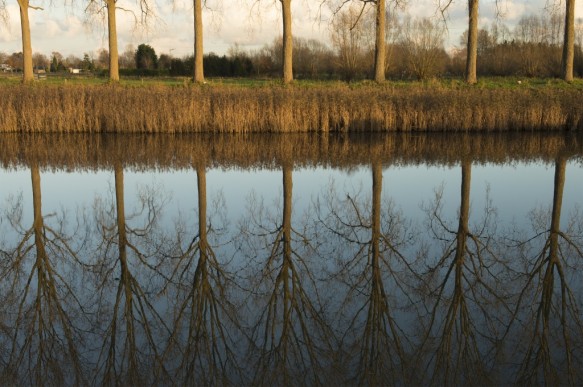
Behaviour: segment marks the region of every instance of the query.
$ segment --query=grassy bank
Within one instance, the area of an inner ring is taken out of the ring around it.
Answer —
[[[348,85],[337,83],[315,85],[299,83],[288,88],[274,84],[247,86],[228,84],[197,86],[170,86],[158,83],[127,85],[37,84],[31,86],[5,85],[0,86],[0,132],[117,133],[181,133],[204,132],[238,133],[261,132],[395,131],[494,131],[583,129],[583,107],[580,102],[582,91],[578,86],[565,87],[560,85],[507,87],[468,87],[454,82],[403,85],[390,83],[382,86],[368,84]]]

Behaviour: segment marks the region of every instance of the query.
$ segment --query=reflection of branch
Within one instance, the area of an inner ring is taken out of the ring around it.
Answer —
[[[72,270],[73,275],[83,278],[76,270],[83,270],[83,264],[79,258],[80,250],[70,244],[69,239],[79,235],[66,236],[65,219],[59,219],[59,229],[46,226],[42,214],[40,174],[38,165],[33,165],[31,171],[33,194],[33,226],[29,229],[23,229],[21,225],[21,201],[16,205],[8,215],[12,226],[21,232],[22,238],[12,251],[0,265],[0,281],[8,283],[0,301],[0,313],[7,318],[0,328],[11,332],[10,352],[4,372],[11,374],[11,383],[40,385],[50,381],[57,384],[86,384],[86,364],[82,355],[84,342],[82,335],[86,323],[85,315],[88,311],[81,300],[83,291],[74,285],[72,278],[65,278],[65,268]],[[83,247],[83,237],[78,245]],[[14,316],[13,320],[7,316]]]
[[[97,263],[102,275],[99,291],[103,298],[108,291],[108,284],[115,268],[119,265],[120,270],[114,303],[111,307],[111,318],[103,334],[103,343],[97,361],[98,377],[105,383],[142,384],[148,382],[151,376],[156,383],[169,378],[161,355],[161,334],[167,333],[168,329],[162,317],[156,308],[151,297],[153,289],[145,288],[133,273],[134,267],[148,261],[152,255],[130,249],[138,258],[136,263],[131,261],[132,254],[128,254],[128,234],[152,239],[159,209],[148,195],[141,198],[142,211],[146,210],[146,225],[138,232],[127,226],[124,203],[123,168],[118,162],[115,167],[115,216],[112,210],[106,213],[115,217],[115,227],[107,225],[113,220],[104,218],[104,214],[98,212],[98,227],[103,233],[102,251],[100,255],[104,259]],[[156,279],[163,278],[160,272],[156,270],[150,270],[150,282],[155,283]],[[101,308],[108,307],[104,298],[100,303]],[[151,373],[143,373],[144,367],[151,367]],[[143,265],[147,268],[154,269],[154,265]],[[101,314],[106,316],[106,310],[101,310]],[[117,252],[112,250],[117,243]],[[113,253],[115,257],[109,258]]]
[[[407,238],[409,237],[407,227],[400,214],[390,208],[386,216],[381,216],[382,166],[378,162],[373,164],[372,212],[367,215],[359,199],[346,195],[345,201],[337,201],[332,189],[328,195],[326,212],[318,206],[317,211],[320,224],[333,235],[340,239],[333,242],[340,252],[339,263],[340,267],[335,277],[344,279],[349,290],[341,306],[345,309],[341,313],[349,313],[348,325],[342,338],[348,354],[359,354],[351,361],[358,362],[347,368],[358,371],[354,376],[356,383],[373,385],[402,383],[406,380],[407,348],[410,343],[398,322],[398,307],[389,302],[389,297],[396,297],[397,293],[409,299],[405,278],[409,272],[411,262],[400,252],[408,247]],[[344,244],[353,245],[355,250],[347,259],[343,255],[352,248]],[[396,288],[387,294],[386,286],[389,282]],[[347,308],[352,307],[356,308],[354,312]],[[352,299],[356,304],[352,305]]]
[[[265,247],[270,250],[262,272],[261,283],[267,286],[267,303],[261,310],[257,323],[253,326],[252,339],[258,350],[253,377],[253,385],[323,384],[326,379],[326,368],[331,346],[331,334],[330,329],[322,314],[313,276],[304,257],[293,246],[293,236],[298,235],[302,241],[304,246],[309,248],[309,240],[306,235],[296,233],[292,228],[292,167],[284,164],[283,171],[283,219],[281,225],[276,228],[275,239],[271,241],[265,240]],[[257,228],[264,229],[259,216]],[[309,292],[306,283],[310,283],[312,287]]]
[[[526,281],[518,297],[512,323],[519,323],[521,335],[531,336],[526,342],[523,359],[518,370],[517,381],[522,384],[544,383],[549,384],[580,384],[583,375],[576,365],[581,363],[581,349],[573,344],[581,345],[579,341],[574,342],[572,338],[583,338],[583,323],[580,317],[579,304],[569,284],[566,271],[572,258],[583,259],[582,251],[568,233],[560,230],[560,221],[565,178],[566,158],[561,156],[556,160],[553,203],[550,229],[546,232],[547,236],[540,251],[524,275]],[[575,258],[567,254],[570,247],[574,253]],[[567,249],[561,248],[561,240],[565,242]],[[538,303],[535,309],[527,307]],[[528,243],[534,243],[535,239],[531,238]]]
[[[448,226],[441,213],[442,209],[441,194],[436,194],[436,201],[428,210],[429,222],[434,238],[442,242],[443,252],[436,264],[429,269],[428,276],[433,278],[443,272],[443,279],[430,292],[432,304],[429,309],[429,319],[421,345],[420,354],[429,353],[425,366],[432,384],[457,384],[462,383],[478,384],[488,382],[488,362],[494,360],[485,356],[496,348],[484,345],[477,338],[496,343],[497,338],[491,329],[496,325],[498,313],[503,313],[508,310],[504,299],[498,294],[501,280],[495,271],[497,256],[491,245],[492,219],[493,210],[487,205],[483,222],[480,228],[474,234],[469,230],[471,162],[463,161],[462,168],[461,201],[457,231],[453,232]],[[487,307],[496,304],[496,309]]]
[[[213,385],[236,384],[239,368],[237,361],[233,327],[238,328],[234,308],[227,298],[227,294],[230,278],[219,262],[208,240],[207,232],[210,228],[207,223],[206,173],[204,167],[197,167],[198,191],[198,234],[184,251],[180,255],[179,263],[174,271],[178,276],[179,298],[169,352],[179,350],[181,358],[178,368],[179,380],[187,381],[195,380],[202,385]]]

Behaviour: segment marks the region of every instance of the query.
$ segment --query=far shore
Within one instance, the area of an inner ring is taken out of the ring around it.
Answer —
[[[557,80],[506,78],[488,78],[472,86],[455,79],[420,82],[406,81],[388,81],[381,85],[368,81],[348,84],[336,81],[297,81],[287,87],[273,80],[236,80],[214,79],[203,85],[192,84],[188,79],[133,79],[112,85],[98,79],[53,79],[37,81],[30,85],[21,85],[15,81],[2,78],[0,82],[0,131],[14,133],[184,133],[319,132],[417,132],[526,131],[583,130],[583,83],[580,79],[570,84]]]

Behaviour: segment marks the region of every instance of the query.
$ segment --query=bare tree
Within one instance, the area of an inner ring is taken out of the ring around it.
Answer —
[[[285,84],[291,83],[294,79],[293,70],[293,44],[292,25],[291,4],[291,0],[276,0],[280,3],[282,11],[283,31],[282,50],[281,54],[282,60],[282,79]],[[254,6],[258,6],[261,0],[253,0]]]
[[[404,23],[403,29],[404,33],[402,38],[407,53],[410,70],[417,79],[425,79],[434,76],[439,70],[439,68],[444,66],[443,59],[445,53],[443,47],[444,35],[445,31],[442,25],[438,22],[427,18],[415,19],[407,18]]]
[[[573,82],[573,69],[575,46],[575,0],[565,0],[565,7],[566,7],[564,27],[563,47],[562,60],[562,76],[565,81],[569,82]]]
[[[117,30],[116,13],[117,9],[121,9],[126,12],[130,12],[134,18],[135,24],[147,24],[148,20],[153,16],[153,3],[149,0],[137,0],[139,11],[139,16],[133,11],[126,9],[117,7],[117,0],[88,0],[86,11],[92,14],[99,15],[103,18],[107,19],[108,33],[109,70],[109,78],[110,82],[118,82],[120,78],[119,75],[119,56]]]
[[[202,7],[203,1],[206,3],[206,0],[198,0],[194,0],[194,35],[195,40],[194,45],[194,71],[193,78],[194,82],[200,83],[204,82],[203,54],[203,32],[202,11]]]
[[[332,22],[332,28],[331,37],[332,43],[337,52],[339,66],[346,81],[351,81],[361,71],[367,66],[369,49],[371,42],[366,17],[360,14],[360,10],[355,7],[346,7],[338,12],[335,16]]]
[[[29,9],[38,10],[42,10],[41,7],[31,5],[29,0],[17,0],[20,9],[21,29],[22,48],[23,60],[22,71],[23,69],[23,77],[22,81],[25,83],[31,82],[34,80],[31,36],[29,14]],[[2,19],[6,20],[5,5],[5,1],[3,0],[0,4],[0,20]]]
[[[386,65],[386,34],[387,12],[386,0],[356,0],[361,3],[361,8],[352,28],[360,21],[360,17],[365,13],[366,8],[370,5],[374,6],[375,22],[375,37],[374,72],[374,80],[380,83],[385,81]],[[348,4],[353,2],[355,0],[339,0],[335,6],[334,15],[338,14],[343,7]],[[404,1],[400,0],[396,0],[394,5],[399,6],[404,6]],[[323,4],[326,0],[322,2]]]

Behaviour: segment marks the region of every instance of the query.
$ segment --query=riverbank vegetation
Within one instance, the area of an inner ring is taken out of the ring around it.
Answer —
[[[113,85],[45,85],[0,87],[0,132],[167,133],[216,132],[227,133],[270,132],[390,131],[464,131],[583,130],[583,116],[579,98],[581,94],[580,84],[564,87],[516,85],[521,87],[489,87],[479,88],[453,83],[448,84],[440,83],[418,83],[398,86],[394,85],[381,86],[364,83],[351,86],[340,83],[319,85],[308,84],[243,87],[239,85],[168,86],[157,84],[140,87]]]

